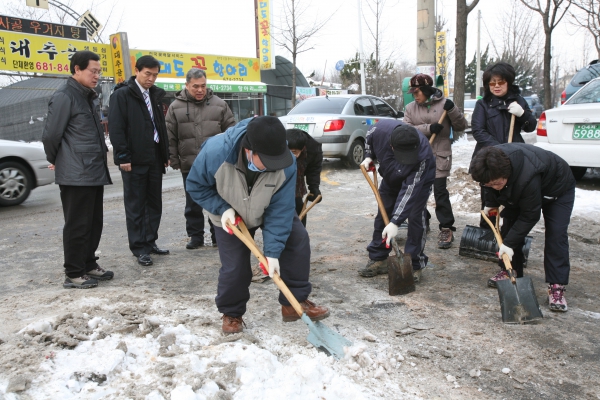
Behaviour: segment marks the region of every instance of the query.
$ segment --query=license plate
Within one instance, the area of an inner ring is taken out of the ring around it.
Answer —
[[[309,124],[294,124],[294,128],[302,130],[308,133],[309,131]]]
[[[574,126],[572,138],[575,140],[600,140],[600,124],[575,124]]]

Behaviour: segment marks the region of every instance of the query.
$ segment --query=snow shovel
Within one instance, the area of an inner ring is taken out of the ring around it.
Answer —
[[[306,197],[304,201],[303,207],[299,216],[300,221],[301,220],[305,217],[309,210],[321,200],[322,196],[323,195],[318,195],[312,203],[311,201],[310,207],[309,205],[307,209],[308,197],[311,193],[309,193]]]
[[[447,114],[447,112],[448,111],[444,110],[440,118],[438,123],[441,124],[442,124],[443,121]],[[432,144],[436,136],[436,133],[434,133],[430,136],[429,143]]]
[[[309,329],[308,341],[319,350],[338,359],[344,358],[344,347],[351,347],[353,343],[346,339],[338,333],[332,330],[320,321],[312,321],[304,312],[301,306],[279,275],[276,272],[273,277],[274,282],[301,318],[307,325]],[[243,221],[239,218],[238,223],[239,228],[228,221],[227,226],[251,251],[255,256],[264,266],[268,266],[268,262],[262,253],[257,247],[255,243]]]
[[[530,277],[517,278],[515,272],[512,268],[508,254],[503,254],[502,257],[510,279],[497,281],[497,287],[501,306],[502,318],[503,322],[509,324],[522,324],[534,321],[543,317],[541,310],[538,303],[532,281]],[[494,234],[499,245],[503,245],[501,236],[487,216],[481,211],[482,216],[490,226]]]
[[[415,291],[415,287],[413,275],[412,262],[407,262],[411,255],[403,255],[398,246],[394,237],[390,240],[395,254],[388,257],[388,273],[389,295],[393,296],[406,294]],[[381,215],[386,225],[390,222],[386,211],[377,188],[377,172],[373,168],[373,181],[369,176],[365,167],[362,164],[360,167],[362,172],[372,189],[375,195]]]

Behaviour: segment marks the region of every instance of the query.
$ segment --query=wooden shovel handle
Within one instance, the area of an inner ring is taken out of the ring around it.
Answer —
[[[311,202],[310,206],[306,207],[308,200],[308,196],[312,193],[309,193],[306,198],[304,202],[303,208],[299,216],[299,219],[302,220],[310,210],[312,208],[321,200],[322,196],[323,195],[318,195],[313,202]]]
[[[490,227],[494,234],[496,238],[498,245],[501,246],[502,244],[502,238],[500,234],[496,229],[493,223],[489,219],[483,210],[480,210],[481,214]],[[512,283],[516,283],[515,278],[511,272],[512,270],[512,266],[509,257],[506,253],[502,253],[502,258],[509,273],[510,278]],[[499,218],[499,215],[496,217]]]
[[[441,124],[442,124],[447,114],[447,112],[448,111],[444,110],[440,118],[438,123]],[[436,134],[434,133],[430,136],[429,143],[432,144],[436,136]]]
[[[511,119],[509,131],[508,143],[512,143],[513,138],[514,128],[516,116],[513,114],[512,113]]]
[[[238,223],[241,229],[227,221],[227,226],[251,251],[262,264],[268,268],[268,262],[262,253],[257,247],[254,241],[251,237],[247,237],[242,231],[248,232],[247,228],[244,222],[240,220]],[[284,295],[301,318],[304,312],[301,306],[289,289],[277,273],[275,272],[272,279],[279,289]]]
[[[379,209],[385,224],[388,225],[390,221],[389,220],[388,216],[379,193],[377,187],[370,178],[366,169],[362,164],[360,168],[362,172],[372,189],[377,201]],[[376,180],[376,172],[374,171],[374,177]]]

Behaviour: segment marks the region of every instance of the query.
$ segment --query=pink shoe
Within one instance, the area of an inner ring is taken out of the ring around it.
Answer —
[[[493,288],[497,288],[497,281],[509,279],[510,278],[508,273],[506,270],[502,270],[494,276],[488,280],[487,284],[488,286]]]
[[[555,311],[566,312],[568,308],[567,306],[567,302],[564,296],[565,289],[565,285],[557,284],[548,284],[549,307],[551,311]]]

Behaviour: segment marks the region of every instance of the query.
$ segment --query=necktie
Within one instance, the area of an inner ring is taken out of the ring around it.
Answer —
[[[148,91],[147,90],[143,92],[145,102],[153,122],[154,130],[154,140],[157,144],[159,142],[159,138],[157,130],[155,126],[154,121],[152,106],[151,105]]]

